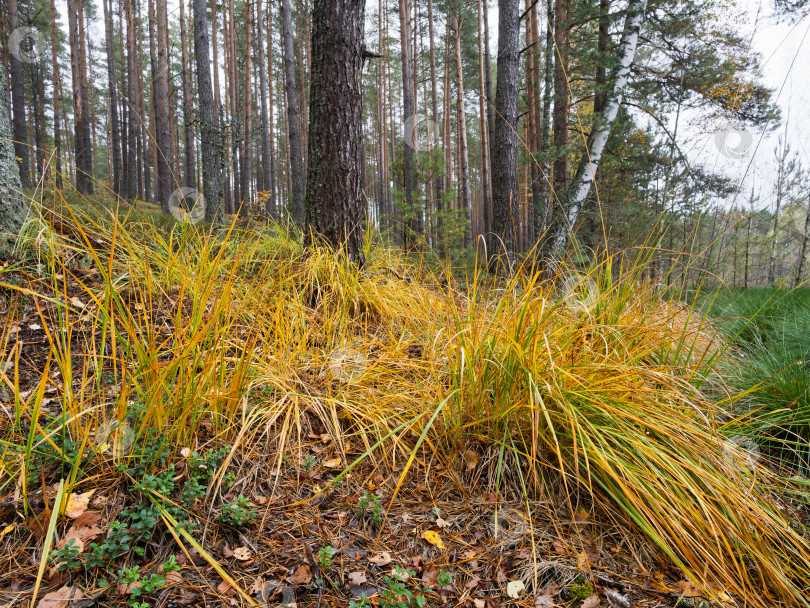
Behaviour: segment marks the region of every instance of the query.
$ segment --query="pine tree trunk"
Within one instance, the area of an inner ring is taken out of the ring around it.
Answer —
[[[28,188],[32,186],[30,171],[28,138],[27,133],[25,87],[22,63],[15,53],[10,53],[11,95],[13,118],[13,137],[15,153],[18,160],[19,178],[24,188]],[[9,31],[13,32],[19,27],[18,0],[8,0],[8,9]]]
[[[553,139],[555,157],[553,164],[553,191],[552,196],[563,198],[568,188],[568,124],[569,94],[567,78],[568,62],[568,13],[570,5],[570,0],[555,0],[554,38],[557,57],[555,64],[554,83]],[[555,217],[560,213],[564,213],[564,209],[555,209]]]
[[[465,244],[469,242],[472,231],[471,221],[472,217],[471,191],[470,186],[466,118],[464,104],[464,84],[458,15],[454,17],[456,63],[457,67],[457,114],[460,152],[459,165],[461,184],[461,205],[466,217],[467,231],[464,240]]]
[[[0,76],[0,251],[10,248],[16,240],[27,214],[27,208],[22,193],[15,148],[12,142],[12,132],[6,88],[6,80],[4,76]]]
[[[60,119],[60,83],[58,57],[57,52],[56,15],[55,4],[54,0],[50,0],[51,38],[52,75],[53,91],[53,110],[55,161],[55,169],[54,184],[59,191],[62,187],[61,130],[59,123]]]
[[[92,194],[93,190],[92,169],[92,146],[91,142],[87,71],[83,13],[82,0],[68,0],[67,4],[74,96],[74,134],[76,189],[81,194]]]
[[[484,30],[483,26],[482,3],[486,11],[485,0],[478,0],[477,4],[478,14],[478,40],[479,62],[479,123],[481,142],[481,223],[480,228],[485,237],[485,242],[489,243],[488,236],[492,229],[491,211],[490,182],[490,146],[488,120],[488,109],[485,71],[485,56],[483,40]]]
[[[186,41],[186,24],[184,10],[185,0],[179,0],[180,16],[180,34],[183,103],[184,139],[184,180],[186,186],[196,188],[197,185],[195,163],[194,140],[193,122],[194,122],[190,75],[190,67],[188,59]]]
[[[415,216],[417,212],[414,202],[414,151],[413,146],[408,144],[408,138],[415,143],[417,136],[416,130],[417,120],[415,116],[413,98],[413,82],[411,48],[410,13],[410,6],[408,0],[399,0],[400,37],[402,58],[403,106],[403,128],[412,128],[412,132],[405,135],[403,143],[403,171],[404,205],[408,218],[407,226],[404,243],[406,250],[411,250],[415,245],[418,222]]]
[[[257,0],[256,4],[257,20],[257,37],[260,87],[260,101],[262,125],[262,181],[263,187],[269,194],[265,209],[268,214],[272,213],[274,206],[273,163],[273,154],[270,142],[270,134],[272,127],[272,119],[268,112],[268,96],[267,65],[265,61],[265,56],[263,34],[263,18],[261,5],[263,0]],[[272,22],[272,15],[268,12],[268,21]],[[271,76],[270,88],[272,88],[272,78]]]
[[[222,221],[222,209],[220,205],[220,153],[218,132],[211,81],[211,69],[209,65],[209,33],[206,0],[193,0],[192,5],[194,24],[194,38],[196,67],[201,139],[203,195],[206,201],[206,219],[216,224]],[[215,62],[214,69],[218,69]]]
[[[118,197],[121,192],[121,172],[122,168],[121,161],[120,136],[118,116],[118,105],[114,48],[114,40],[112,20],[112,0],[102,0],[105,26],[105,37],[108,83],[111,123],[112,166],[111,175],[113,193]]]
[[[298,95],[295,71],[295,57],[290,0],[281,0],[282,43],[284,52],[283,57],[287,114],[287,132],[289,141],[288,152],[288,161],[291,183],[291,195],[289,203],[289,212],[296,223],[303,224],[305,218],[304,211],[304,169],[299,124]]]
[[[173,191],[171,131],[169,101],[169,60],[167,0],[155,0],[155,5],[157,32],[156,38],[157,48],[157,75],[154,93],[156,101],[156,135],[158,152],[157,157],[157,184],[158,198],[164,209],[168,210],[168,201]]]
[[[251,128],[252,124],[251,95],[251,33],[252,9],[250,0],[246,0],[245,7],[246,28],[245,33],[246,54],[243,113],[243,129],[242,144],[240,152],[240,174],[241,182],[240,186],[241,198],[240,213],[243,209],[245,204],[250,198],[251,150]]]
[[[335,248],[342,248],[359,266],[363,266],[363,223],[365,219],[364,146],[362,122],[362,85],[364,8],[365,0],[315,0],[312,17],[312,62],[308,167],[306,200],[308,235],[312,234]]]
[[[519,210],[517,164],[517,136],[519,73],[520,62],[519,55],[520,23],[519,0],[499,0],[499,29],[496,98],[496,117],[493,131],[492,150],[493,207],[494,232],[499,240],[493,243],[496,252],[502,256],[508,275],[515,270],[518,236]]]
[[[431,102],[432,119],[434,126],[439,124],[437,84],[434,27],[433,0],[428,0],[429,51],[430,55]],[[437,212],[441,211],[442,207],[441,203],[444,191],[444,179],[443,175],[438,175],[435,180],[435,192],[436,200],[434,206]],[[434,219],[434,240],[438,240],[438,235],[441,231],[441,225],[442,219],[440,214],[436,213]]]
[[[564,248],[570,231],[575,229],[578,215],[594,181],[604,149],[610,134],[612,124],[616,117],[622,102],[636,50],[647,0],[629,0],[624,29],[618,51],[618,63],[610,79],[601,110],[594,118],[594,124],[586,145],[586,149],[570,188],[567,193],[567,216],[565,220],[566,225],[559,228],[555,240],[555,251],[559,252]]]
[[[137,49],[138,29],[135,24],[135,10],[133,6],[133,0],[126,0],[127,36],[127,115],[129,119],[127,123],[127,144],[129,148],[127,155],[129,161],[124,168],[127,173],[126,181],[128,188],[125,197],[130,200],[135,200],[141,187],[141,182],[138,178],[138,140],[140,136],[141,126],[138,114],[138,53]],[[155,81],[153,76],[152,83],[153,98],[155,89]],[[150,12],[150,30],[154,20]]]

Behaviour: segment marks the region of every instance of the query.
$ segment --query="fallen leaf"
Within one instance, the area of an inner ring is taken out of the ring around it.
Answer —
[[[466,590],[467,589],[473,589],[478,585],[481,580],[481,578],[480,577],[476,575],[471,578],[465,585]]]
[[[27,524],[32,533],[35,540],[39,542],[46,533],[51,514],[50,509],[45,509],[40,515],[35,518],[31,518],[27,520]]]
[[[525,588],[524,583],[520,580],[513,580],[515,581],[510,581],[507,585],[506,593],[509,598],[513,599],[517,599]]]
[[[692,581],[683,580],[674,584],[673,587],[681,593],[681,597],[688,598],[703,597],[703,593],[701,587]]]
[[[434,587],[437,585],[440,574],[440,570],[437,568],[432,566],[428,566],[423,572],[422,577],[422,581],[424,585],[430,587]]]
[[[180,451],[181,456],[184,458],[188,458],[191,454],[191,449],[187,447],[183,447]]]
[[[81,541],[88,540],[94,538],[105,531],[97,525],[102,515],[97,512],[87,511],[75,519],[73,524],[66,533],[65,539],[71,538],[75,538]]]
[[[631,603],[628,596],[622,595],[616,591],[611,589],[605,590],[605,595],[611,608],[631,608]]]
[[[440,517],[436,519],[436,526],[442,529],[448,528],[451,524],[449,522]]]
[[[144,584],[140,581],[135,581],[130,583],[126,583],[119,581],[116,587],[116,592],[120,595],[131,594],[133,589],[137,588],[141,588]]]
[[[175,570],[165,575],[166,586],[172,586],[182,584],[184,580],[183,574],[179,571]]]
[[[349,573],[348,577],[348,581],[350,585],[360,585],[363,583],[367,582],[367,578],[364,571],[357,571]]]
[[[477,453],[471,450],[467,450],[464,452],[464,456],[466,463],[466,467],[467,471],[471,471],[477,467],[479,460]]]
[[[486,608],[486,601],[482,599],[473,599],[473,603],[475,607],[476,608]]]
[[[441,538],[437,532],[430,530],[425,530],[422,535],[422,538],[432,545],[440,549],[441,550],[445,550],[446,548]]]
[[[600,603],[598,594],[594,594],[584,600],[580,608],[598,608]]]
[[[233,550],[227,542],[225,542],[223,548],[223,555],[226,557],[232,557],[234,556],[234,552]]]
[[[250,550],[246,547],[238,547],[233,550],[233,555],[237,560],[242,561],[248,561],[252,556]]]
[[[381,552],[370,558],[369,562],[381,567],[389,564],[393,561],[390,553],[386,552]]]
[[[496,574],[496,582],[498,583],[502,583],[507,582],[508,578],[506,572],[504,568],[499,568]]]
[[[323,463],[324,466],[328,468],[336,468],[340,466],[341,464],[341,460],[338,456],[338,458],[334,458],[327,460]]]
[[[13,531],[15,526],[12,524],[8,524],[0,533],[0,541],[9,533]]]
[[[70,301],[70,303],[79,308],[85,308],[86,305],[79,299],[76,297],[71,297],[69,301]]]
[[[552,596],[548,595],[539,595],[535,600],[535,608],[554,608],[555,606]]]
[[[220,593],[227,596],[235,594],[235,589],[226,581],[224,580],[217,586],[216,590]]]
[[[73,603],[86,597],[82,591],[77,587],[70,587],[64,586],[56,591],[49,593],[42,597],[38,603],[36,608],[68,608]]]
[[[565,544],[559,539],[554,539],[552,542],[553,547],[552,552],[556,554],[566,554]]]
[[[310,583],[313,577],[309,565],[304,564],[295,571],[290,578],[290,582],[294,585],[305,585]]]
[[[589,560],[585,552],[577,554],[577,568],[581,570],[588,569]]]
[[[75,519],[79,517],[87,510],[90,499],[95,492],[95,488],[87,492],[80,494],[71,493],[65,510],[65,515],[71,519]]]

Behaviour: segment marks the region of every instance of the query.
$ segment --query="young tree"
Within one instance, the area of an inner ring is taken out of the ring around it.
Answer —
[[[27,210],[22,193],[19,171],[14,145],[12,143],[12,131],[10,119],[5,77],[0,76],[0,252],[14,242],[24,222]]]
[[[365,202],[364,147],[362,121],[362,96],[363,36],[365,0],[314,0],[312,17],[312,67],[310,91],[310,112],[308,166],[306,199],[308,243],[313,236],[337,249],[342,248],[359,266],[363,266],[363,224],[365,220]]]
[[[299,125],[298,94],[295,72],[295,57],[290,0],[281,0],[281,12],[283,55],[283,65],[287,112],[288,153],[291,184],[291,199],[289,205],[289,211],[294,221],[300,224],[304,222],[304,191],[305,185],[304,166]]]
[[[183,110],[184,158],[184,176],[185,186],[196,187],[195,154],[194,150],[193,109],[189,63],[186,42],[186,26],[184,8],[185,0],[179,0],[180,16],[180,34],[183,104]]]
[[[220,156],[218,126],[213,97],[209,59],[209,32],[206,0],[193,0],[192,7],[194,22],[194,37],[197,80],[197,89],[199,108],[201,143],[203,195],[206,201],[206,219],[218,224],[222,219],[222,210],[220,204]],[[218,69],[215,63],[214,69]]]
[[[519,54],[520,26],[519,0],[499,0],[499,23],[495,120],[492,143],[493,226],[494,232],[499,241],[494,243],[495,250],[502,256],[508,273],[513,273],[516,260],[517,235],[519,212],[517,165],[517,123],[520,58]]]
[[[462,209],[467,216],[467,240],[471,234],[470,223],[472,219],[471,206],[471,194],[469,174],[468,147],[467,136],[466,115],[464,105],[464,83],[458,14],[454,16],[455,49],[457,72],[457,122],[459,146],[459,162],[461,204]]]

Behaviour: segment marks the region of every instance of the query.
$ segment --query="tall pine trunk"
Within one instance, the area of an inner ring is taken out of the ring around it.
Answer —
[[[93,194],[92,163],[92,152],[86,55],[82,0],[67,0],[72,73],[74,93],[74,134],[76,189],[81,194]]]
[[[363,224],[365,220],[364,146],[362,122],[362,86],[364,10],[365,0],[315,0],[312,15],[312,60],[307,188],[307,224],[310,229],[307,238],[312,234],[335,248],[345,248],[346,253],[362,267],[363,261]]]
[[[467,233],[463,241],[468,242],[473,232],[471,224],[472,216],[471,194],[469,173],[468,150],[466,119],[464,104],[464,86],[463,69],[460,40],[459,20],[457,14],[454,18],[455,40],[455,50],[457,70],[457,113],[459,145],[459,169],[461,185],[461,208],[466,215]]]
[[[197,188],[196,178],[193,124],[194,120],[191,88],[190,69],[187,52],[186,39],[186,25],[184,9],[185,0],[179,0],[180,18],[181,67],[182,73],[183,115],[184,127],[183,131],[184,137],[184,180],[186,186]]]
[[[216,112],[214,103],[211,80],[211,69],[209,63],[209,33],[206,0],[192,0],[192,5],[194,24],[194,38],[197,81],[197,91],[199,107],[202,165],[203,194],[206,201],[206,219],[215,223],[221,222],[222,210],[220,204],[220,151]]]
[[[417,139],[417,130],[418,122],[415,116],[413,97],[413,83],[411,50],[410,5],[408,0],[399,0],[400,39],[401,45],[403,96],[403,128],[412,130],[403,137],[403,170],[404,208],[409,219],[404,240],[405,248],[409,250],[414,247],[417,234],[419,221],[416,217],[417,212],[414,202],[414,147],[407,142],[415,143]]]
[[[289,210],[293,220],[297,223],[302,224],[305,218],[304,213],[304,167],[299,124],[298,95],[295,71],[295,57],[290,0],[281,0],[281,17],[282,27],[283,61],[287,114],[288,154],[291,185],[291,195],[289,203]]]
[[[275,203],[274,197],[273,168],[273,152],[271,148],[270,135],[272,128],[272,118],[268,112],[268,93],[267,66],[265,62],[265,55],[263,35],[263,27],[262,0],[256,0],[257,24],[257,37],[260,87],[260,102],[262,122],[262,183],[264,190],[269,192],[265,210],[269,214],[273,212]],[[268,22],[272,22],[272,15],[268,10]],[[272,70],[270,86],[272,88]]]
[[[157,171],[157,188],[159,200],[166,210],[168,202],[173,191],[171,129],[169,113],[169,60],[167,0],[155,0],[155,5],[157,32],[156,36],[157,56],[157,71],[156,86],[153,92],[156,102],[156,107]]]
[[[518,242],[519,211],[517,165],[517,136],[519,73],[520,60],[519,55],[520,25],[519,0],[499,0],[499,29],[496,98],[496,116],[493,131],[492,150],[493,207],[494,233],[499,241],[493,243],[496,252],[502,256],[508,274],[513,273],[516,262],[516,249]]]
[[[30,172],[28,138],[27,133],[25,87],[22,63],[19,57],[14,53],[10,53],[11,93],[11,103],[13,115],[13,122],[12,135],[14,143],[15,154],[18,159],[19,178],[24,188],[30,188],[32,184]],[[9,31],[13,32],[19,27],[18,0],[9,0],[8,9]]]
[[[53,108],[55,172],[54,183],[57,189],[62,189],[62,171],[61,128],[59,124],[60,118],[60,82],[58,58],[57,51],[56,17],[55,0],[50,0],[51,38],[52,75],[53,95]]]
[[[114,47],[114,40],[112,20],[112,0],[102,0],[105,26],[105,39],[109,96],[110,100],[110,122],[112,153],[112,167],[110,172],[112,191],[117,196],[121,194],[120,186],[122,165],[121,160],[120,137],[118,114],[118,105]]]

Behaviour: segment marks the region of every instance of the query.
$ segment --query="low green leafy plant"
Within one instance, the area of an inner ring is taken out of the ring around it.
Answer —
[[[77,569],[81,564],[78,557],[81,551],[80,542],[74,538],[70,538],[61,549],[51,550],[51,559],[56,565],[57,571],[62,572],[69,570]]]
[[[223,506],[217,521],[237,527],[248,525],[255,519],[255,510],[250,504],[247,498],[240,494],[234,501],[226,504]]]
[[[424,608],[427,602],[425,594],[429,590],[424,587],[416,586],[412,591],[406,584],[406,579],[416,574],[412,571],[403,569],[399,566],[395,566],[393,576],[384,576],[384,580],[388,588],[380,591],[381,595],[380,608]]]
[[[364,490],[358,501],[358,505],[361,515],[369,518],[372,522],[377,523],[382,522],[383,511],[379,497],[375,494]]]

